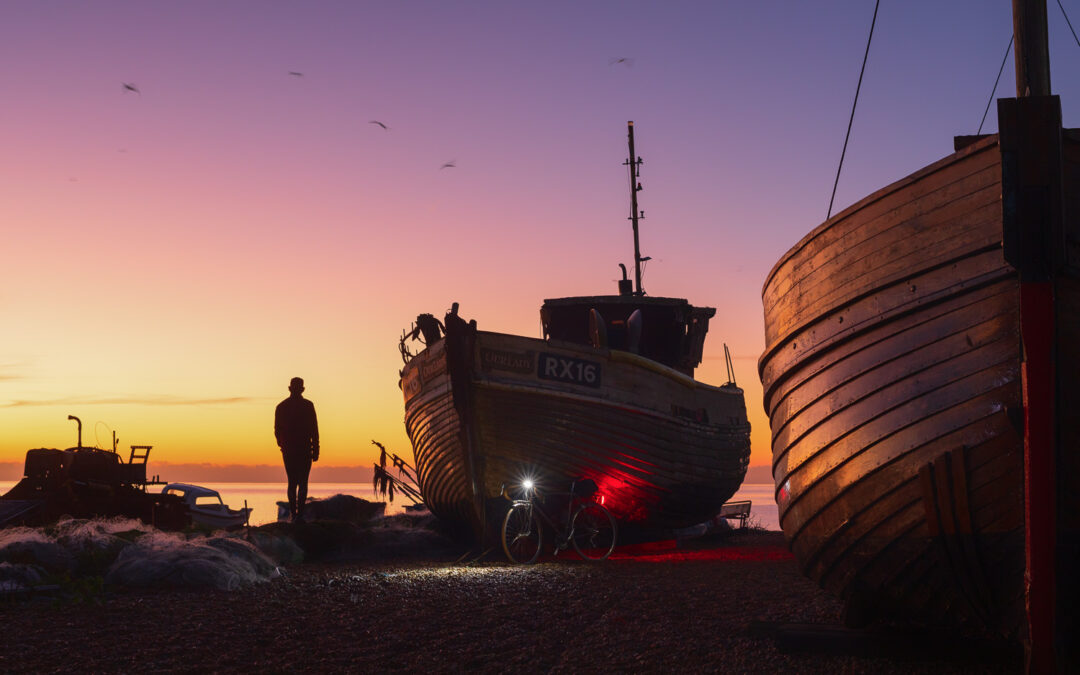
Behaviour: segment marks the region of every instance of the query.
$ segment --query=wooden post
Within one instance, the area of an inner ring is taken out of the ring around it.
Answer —
[[[1051,96],[1047,27],[1047,14],[1045,0],[1013,0],[1014,45],[1014,55],[1017,93],[1017,97],[1040,96]]]
[[[1020,281],[1020,329],[1023,354],[1022,377],[1024,407],[1025,525],[1025,588],[1028,625],[1027,669],[1030,674],[1064,670],[1064,650],[1055,646],[1062,622],[1057,604],[1058,530],[1057,467],[1061,460],[1056,423],[1058,394],[1056,389],[1057,345],[1055,278],[1065,248],[1062,185],[1063,170],[1060,101],[1051,95],[1046,0],[1013,0],[1013,12],[1017,101],[999,100],[999,134],[1002,156],[1003,242],[1006,260],[1018,269]]]
[[[1025,511],[1025,584],[1028,631],[1028,673],[1061,671],[1061,658],[1055,651],[1055,636],[1059,630],[1059,610],[1057,603],[1057,469],[1059,447],[1056,428],[1057,384],[1055,380],[1057,355],[1054,279],[1062,247],[1054,245],[1061,237],[1063,223],[1061,114],[1058,97],[1044,96],[998,100],[999,132],[1002,165],[1003,242],[1005,259],[1018,270],[1024,421]]]

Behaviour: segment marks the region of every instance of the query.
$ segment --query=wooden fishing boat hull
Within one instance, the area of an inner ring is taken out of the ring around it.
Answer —
[[[517,485],[527,476],[549,491],[566,491],[575,477],[595,479],[605,504],[622,523],[648,528],[673,528],[701,522],[713,516],[741,484],[749,459],[749,428],[742,391],[733,385],[713,388],[675,370],[628,352],[481,331],[448,323],[446,336],[411,359],[402,373],[406,428],[413,445],[420,490],[431,512],[480,538],[490,534],[507,502],[501,496],[502,485]]]
[[[773,468],[781,526],[806,575],[847,600],[854,620],[869,610],[926,623],[971,626],[1017,636],[1024,631],[1024,409],[1022,401],[1019,278],[1002,254],[1002,163],[996,136],[983,139],[861,201],[811,232],[776,264],[763,287],[766,345],[759,366],[772,433]],[[1064,279],[1057,286],[1059,378],[1071,391],[1079,373],[1076,361],[1078,295],[1075,281]],[[1080,143],[1074,133],[1064,133],[1066,210],[1075,214],[1080,174]],[[1077,423],[1063,419],[1061,431],[1066,448],[1077,451]]]

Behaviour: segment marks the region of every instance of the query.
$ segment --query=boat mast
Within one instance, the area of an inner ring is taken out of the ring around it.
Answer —
[[[1051,95],[1047,26],[1047,14],[1045,0],[1013,0],[1014,52],[1017,98]]]
[[[628,121],[629,157],[624,165],[629,166],[631,201],[631,218],[633,228],[635,275],[636,288],[634,295],[645,295],[641,282],[641,258],[639,244],[639,229],[638,224],[639,218],[644,220],[644,211],[638,212],[637,194],[642,188],[638,180],[639,175],[638,170],[643,160],[635,155],[634,140],[634,126],[633,121]]]

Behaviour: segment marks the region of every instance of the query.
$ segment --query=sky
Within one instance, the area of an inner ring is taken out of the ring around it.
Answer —
[[[74,414],[82,418],[84,445],[154,445],[151,461],[262,465],[280,461],[272,433],[273,410],[293,376],[302,376],[319,415],[324,465],[368,465],[378,456],[373,439],[410,458],[398,381],[398,339],[420,312],[442,315],[454,301],[484,330],[539,336],[539,308],[544,298],[617,292],[618,264],[634,262],[626,169],[626,122],[633,119],[641,172],[641,244],[646,292],[716,308],[698,380],[726,382],[722,345],[730,347],[752,425],[752,465],[769,463],[769,432],[755,363],[765,347],[760,290],[773,264],[826,216],[874,8],[870,0],[771,1],[571,2],[46,2],[13,0],[0,7],[0,222],[3,257],[0,284],[0,462],[21,462],[27,448],[75,446]],[[832,213],[952,152],[952,136],[977,132],[1012,32],[1009,0],[885,1],[880,9]],[[1062,102],[1066,126],[1080,126],[1080,49],[1056,2],[1048,5],[1052,85]],[[1011,54],[996,96],[1016,95]],[[1080,24],[1080,0],[1061,0],[1074,25]],[[982,132],[998,129],[992,107]]]

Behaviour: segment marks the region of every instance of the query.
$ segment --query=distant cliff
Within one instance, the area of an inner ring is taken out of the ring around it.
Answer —
[[[753,465],[748,468],[746,476],[742,484],[773,484],[773,479],[770,465]]]

